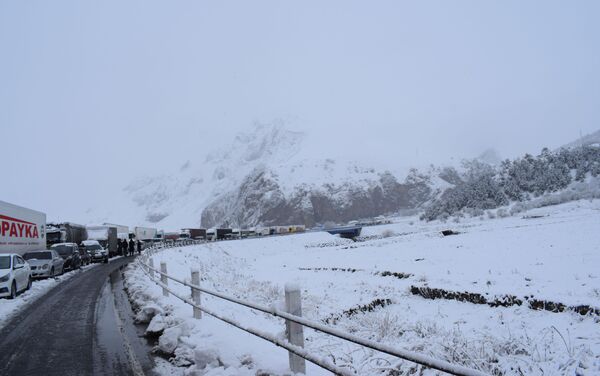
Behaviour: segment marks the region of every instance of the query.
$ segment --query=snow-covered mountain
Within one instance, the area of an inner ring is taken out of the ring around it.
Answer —
[[[306,134],[288,130],[281,121],[273,124],[257,124],[250,132],[238,134],[229,147],[208,153],[203,159],[186,161],[177,170],[167,174],[139,178],[125,187],[124,191],[128,201],[133,202],[132,221],[162,228],[179,228],[189,226],[247,226],[279,224],[301,224],[312,225],[329,221],[340,222],[358,218],[375,216],[415,206],[426,200],[429,187],[415,175],[406,183],[400,183],[394,175],[385,170],[378,170],[355,161],[345,161],[314,157],[306,147]]]
[[[389,165],[376,167],[361,161],[327,157],[327,150],[317,150],[307,134],[289,130],[282,121],[269,124],[257,124],[248,132],[238,134],[228,147],[210,152],[200,158],[187,161],[168,173],[136,178],[112,199],[111,205],[85,213],[92,222],[119,222],[131,225],[148,225],[172,231],[184,227],[212,227],[217,226],[248,227],[262,225],[304,224],[310,226],[331,222],[338,223],[397,212],[401,210],[427,206],[435,200],[439,200],[448,189],[465,183],[459,172],[465,168],[439,167],[431,166],[424,172],[402,170],[391,161]],[[500,157],[494,150],[488,150],[475,160],[497,167]],[[577,146],[597,144],[600,137],[600,130],[569,145]]]

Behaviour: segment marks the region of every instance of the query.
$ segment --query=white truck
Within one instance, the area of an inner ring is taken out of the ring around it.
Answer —
[[[129,228],[128,226],[115,224],[109,223],[103,223],[103,225],[108,226],[116,227],[117,229],[117,236],[119,240],[129,240]]]
[[[139,241],[147,240],[151,240],[155,238],[157,233],[157,229],[155,228],[139,227],[134,227],[133,234],[136,240],[141,240]]]
[[[0,201],[0,253],[13,253],[22,254],[28,251],[46,249],[46,214],[2,201]]]

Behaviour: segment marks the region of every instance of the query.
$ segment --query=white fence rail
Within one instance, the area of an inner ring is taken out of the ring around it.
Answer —
[[[326,359],[309,353],[303,347],[304,338],[301,327],[307,327],[376,351],[410,361],[434,369],[461,376],[483,376],[488,375],[483,372],[423,355],[415,352],[397,348],[362,338],[356,336],[301,317],[300,296],[300,290],[286,285],[286,307],[288,312],[261,306],[252,302],[223,294],[200,286],[200,278],[195,269],[191,271],[192,283],[167,274],[166,264],[161,262],[161,270],[155,269],[152,254],[162,249],[162,247],[152,248],[137,261],[151,280],[163,289],[163,294],[172,295],[193,307],[194,317],[199,318],[203,312],[238,328],[268,341],[289,351],[290,355],[290,369],[295,373],[305,373],[304,363],[300,358],[305,359],[337,375],[350,376],[356,376],[354,372],[333,364]],[[246,327],[200,304],[200,293],[204,293],[224,300],[286,320],[286,332],[288,336],[288,341],[283,341],[268,333],[252,328]],[[168,285],[168,279],[191,288],[192,299],[184,297],[170,289]],[[160,275],[160,281],[154,277],[154,272]]]

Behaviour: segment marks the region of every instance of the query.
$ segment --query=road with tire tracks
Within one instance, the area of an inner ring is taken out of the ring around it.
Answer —
[[[135,258],[127,257],[113,260],[107,264],[102,264],[84,271],[61,283],[16,314],[0,331],[0,375],[14,376],[27,375],[61,376],[106,375],[152,375],[153,364],[148,343],[141,337],[143,329],[136,326],[133,321],[133,315],[122,284],[122,269]]]

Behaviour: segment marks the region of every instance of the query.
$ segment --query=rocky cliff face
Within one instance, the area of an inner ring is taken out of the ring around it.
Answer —
[[[430,196],[431,190],[425,177],[413,176],[401,184],[389,171],[379,174],[378,179],[368,181],[366,185],[347,182],[340,184],[326,184],[319,187],[304,185],[298,186],[289,194],[284,193],[277,181],[277,177],[267,168],[257,168],[245,178],[240,186],[208,205],[202,214],[202,225],[206,227],[220,226],[247,227],[259,225],[300,224],[311,226],[328,222],[343,223],[354,219],[365,218],[396,212],[402,209],[414,208],[426,201]]]

